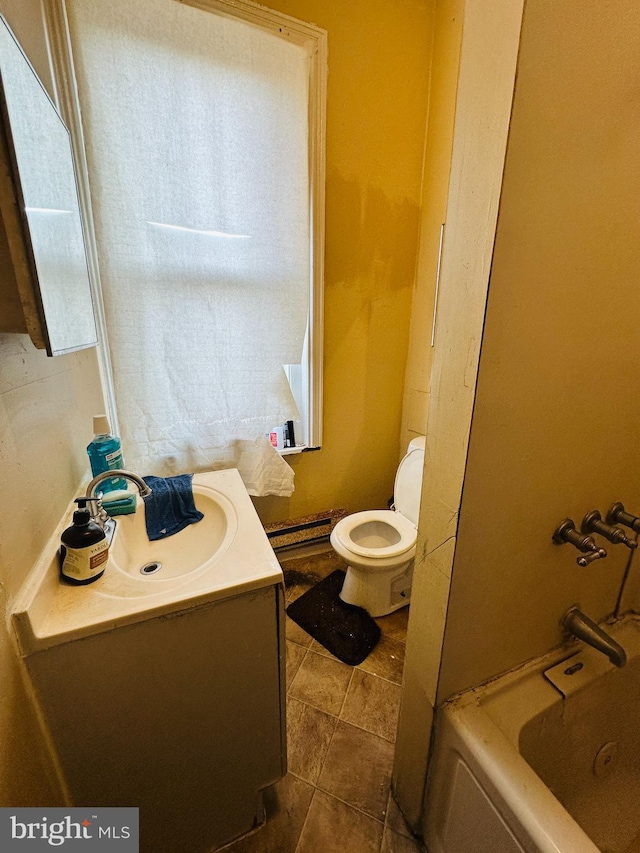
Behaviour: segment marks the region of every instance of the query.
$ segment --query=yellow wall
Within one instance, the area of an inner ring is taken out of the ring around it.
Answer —
[[[329,57],[327,137],[327,182],[324,387],[324,438],[322,450],[286,458],[295,470],[295,492],[292,498],[256,498],[256,505],[264,522],[291,518],[342,506],[351,511],[384,506],[391,495],[399,456],[399,435],[412,294],[418,238],[421,177],[431,49],[433,0],[274,0],[273,8],[328,29]]]
[[[400,441],[402,449],[415,434],[426,434],[427,426],[432,350],[430,343],[440,244],[441,227],[446,219],[452,146],[464,8],[464,0],[437,0],[434,19],[434,33],[422,194],[420,234],[417,270],[412,299],[411,321]]]
[[[597,622],[612,613],[629,552],[621,545],[605,544],[610,556],[584,569],[577,566],[575,548],[551,544],[552,530],[566,515],[579,522],[590,509],[605,511],[617,499],[640,515],[640,455],[637,381],[640,374],[640,258],[637,235],[640,176],[638,150],[640,55],[640,17],[635,0],[617,0],[615,16],[598,0],[586,0],[578,6],[553,0],[529,0],[526,6],[511,127],[447,621],[438,699],[482,681],[560,643],[559,619],[574,602]]]

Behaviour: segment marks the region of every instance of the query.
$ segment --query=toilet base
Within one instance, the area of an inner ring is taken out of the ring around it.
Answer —
[[[358,606],[364,609],[373,617],[378,617],[387,615],[409,604],[410,598],[414,559],[386,571],[374,570],[348,565],[345,580],[339,596],[341,600],[348,604]]]

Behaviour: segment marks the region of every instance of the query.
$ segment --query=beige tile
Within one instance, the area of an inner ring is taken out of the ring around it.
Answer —
[[[383,635],[377,645],[366,659],[360,664],[358,668],[401,685],[405,654],[405,644],[397,640]]]
[[[306,648],[288,640],[286,642],[286,676],[287,688],[289,687],[302,662],[306,653]]]
[[[312,784],[316,784],[330,745],[337,723],[336,718],[306,704],[290,698],[287,703],[287,728],[288,768],[290,772]]]
[[[392,742],[395,742],[401,692],[399,685],[360,670],[355,669],[339,719],[354,724]]]
[[[384,636],[404,642],[406,641],[407,629],[409,613],[409,607],[405,606],[386,616],[380,617],[375,620],[380,628],[383,635]]]
[[[345,569],[344,563],[333,551],[329,551],[308,557],[286,560],[279,560],[284,574],[286,591],[285,596],[287,603],[293,601],[338,568]]]
[[[318,654],[320,654],[333,660],[340,660],[337,658],[321,644],[317,640],[313,639],[309,647],[313,651]]]
[[[378,820],[384,821],[386,811],[393,760],[393,745],[388,741],[345,722],[339,720],[318,781],[318,787],[363,811]]]
[[[393,832],[388,826],[385,826],[382,845],[380,853],[423,853],[424,849],[416,838]]]
[[[370,817],[321,791],[317,790],[314,795],[296,853],[379,853],[383,832],[383,825]]]
[[[298,842],[313,795],[314,787],[289,773],[285,778],[264,792],[266,823],[255,832],[224,848],[225,853],[295,853]]]
[[[305,575],[299,573],[295,570],[289,570],[285,577],[285,598],[286,604],[290,604],[323,579],[319,576],[312,573]]]
[[[313,638],[296,623],[291,618],[287,616],[285,626],[286,639],[297,644],[307,648],[312,644]]]
[[[290,696],[307,703],[328,713],[336,715],[340,713],[352,673],[352,668],[336,660],[309,651],[297,672],[291,684],[289,691]]]

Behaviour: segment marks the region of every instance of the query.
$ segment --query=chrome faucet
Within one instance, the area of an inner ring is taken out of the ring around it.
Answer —
[[[615,666],[620,667],[626,665],[627,659],[625,650],[594,622],[579,610],[577,606],[572,606],[564,615],[560,624],[571,634],[606,655]]]
[[[99,474],[91,480],[87,488],[86,498],[94,498],[97,492],[97,488],[102,481],[113,478],[122,478],[128,480],[137,486],[141,497],[146,497],[151,493],[151,489],[144,481],[141,477],[134,473],[123,469],[113,469]]]
[[[115,520],[110,517],[102,505],[102,497],[104,493],[99,492],[99,485],[106,480],[117,477],[125,479],[133,483],[137,486],[140,496],[145,497],[151,494],[151,489],[144,481],[141,477],[134,473],[123,469],[115,469],[103,472],[94,477],[87,486],[86,497],[87,501],[93,501],[95,506],[95,513],[92,519],[101,526],[107,534],[109,541],[113,537],[113,533],[116,525]]]

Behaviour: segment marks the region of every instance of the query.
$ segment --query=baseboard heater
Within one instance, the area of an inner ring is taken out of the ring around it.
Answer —
[[[329,539],[331,532],[337,523],[348,514],[346,509],[335,509],[295,519],[265,525],[266,532],[274,551],[285,548],[319,543]]]

